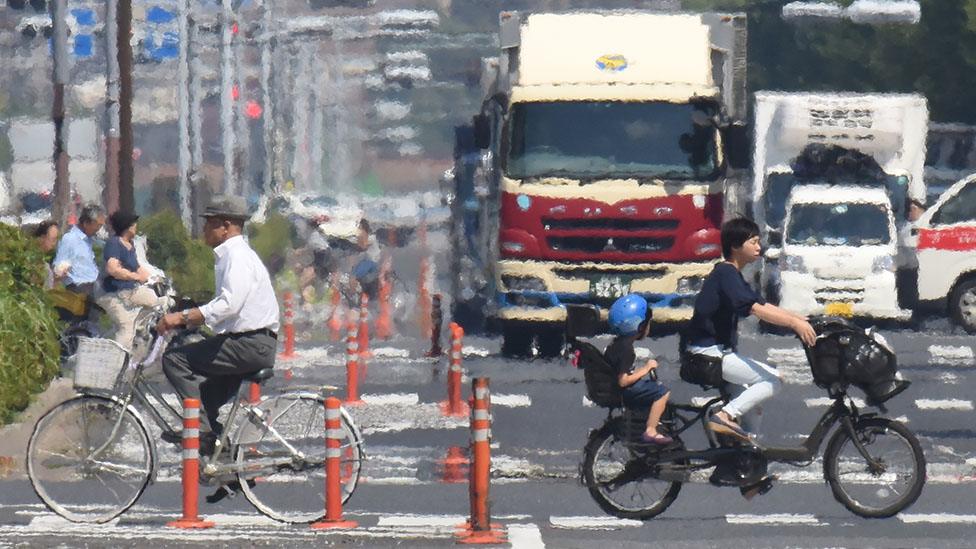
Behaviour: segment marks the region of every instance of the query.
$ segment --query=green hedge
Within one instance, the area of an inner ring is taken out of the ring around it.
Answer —
[[[288,251],[295,247],[296,235],[291,223],[279,213],[275,212],[268,215],[265,222],[260,224],[249,224],[247,227],[249,243],[267,267],[272,277],[284,267]]]
[[[214,257],[212,249],[199,239],[192,239],[177,214],[168,209],[158,213],[140,218],[139,231],[147,236],[147,259],[154,265],[164,270],[172,280],[177,294],[188,296],[202,302],[208,301],[213,296],[215,283],[214,270]]]
[[[58,321],[43,289],[46,273],[44,266],[45,257],[36,244],[16,227],[0,223],[0,425],[9,422],[16,413],[28,405],[32,394],[42,391],[59,371]]]

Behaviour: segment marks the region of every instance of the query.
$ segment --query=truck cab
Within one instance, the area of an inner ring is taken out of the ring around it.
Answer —
[[[947,310],[954,322],[970,333],[976,333],[976,175],[972,175],[956,183],[947,189],[932,207],[927,210],[915,224],[912,233],[916,240],[918,268],[918,298],[922,305]]]
[[[769,263],[769,287],[783,308],[805,315],[820,314],[908,320],[912,312],[897,306],[896,257],[898,252],[895,216],[889,196],[883,189],[840,185],[807,184],[793,188],[788,198],[782,236],[782,248],[767,252],[767,259],[776,260]]]

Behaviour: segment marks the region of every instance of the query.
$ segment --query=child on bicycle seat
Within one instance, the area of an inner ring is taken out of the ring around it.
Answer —
[[[648,336],[652,312],[645,299],[639,295],[631,294],[615,300],[609,311],[609,324],[612,332],[617,336],[606,349],[604,355],[606,359],[616,370],[618,383],[622,390],[624,405],[630,409],[649,409],[645,432],[641,435],[644,442],[659,445],[666,445],[672,443],[672,438],[658,432],[658,425],[665,410],[670,392],[663,384],[647,375],[658,366],[657,360],[650,359],[641,367],[636,366],[636,356],[633,342]]]

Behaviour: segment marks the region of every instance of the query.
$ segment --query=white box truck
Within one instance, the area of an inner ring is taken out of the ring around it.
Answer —
[[[899,230],[905,222],[905,197],[925,200],[923,171],[928,113],[925,97],[912,94],[848,94],[757,92],[755,122],[756,131],[752,201],[754,216],[760,225],[767,250],[760,279],[765,297],[803,314],[824,314],[902,320],[910,318],[912,312],[899,306],[897,269],[913,267],[910,245],[899,238]],[[810,166],[832,154],[836,162],[825,170]]]

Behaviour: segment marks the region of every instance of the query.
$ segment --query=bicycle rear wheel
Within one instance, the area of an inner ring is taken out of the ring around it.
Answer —
[[[837,430],[829,442],[824,457],[824,473],[835,498],[852,512],[865,518],[884,518],[892,516],[911,505],[919,496],[925,483],[926,467],[924,455],[916,436],[901,423],[883,418],[871,418],[857,422],[854,428],[857,438],[878,466],[873,469],[858,450],[844,428]]]
[[[235,454],[240,484],[246,498],[260,511],[271,518],[288,523],[312,523],[325,515],[325,410],[323,397],[310,393],[287,393],[264,401],[258,407],[264,414],[264,421],[244,420],[237,434]],[[360,434],[350,418],[342,412],[342,454],[341,463],[342,501],[346,502],[356,488],[365,455]],[[292,451],[281,439],[287,441],[301,456]]]
[[[145,427],[136,415],[110,399],[87,395],[65,401],[48,412],[38,421],[28,443],[27,458],[28,474],[34,490],[48,508],[70,521],[99,523],[111,520],[129,508],[143,493],[152,475],[155,454]]]
[[[584,481],[592,497],[605,512],[620,518],[646,520],[664,512],[676,498],[682,486],[682,481],[665,479],[665,464],[658,463],[650,455],[630,447],[619,437],[613,423],[608,423],[591,434],[585,449],[583,468]]]

